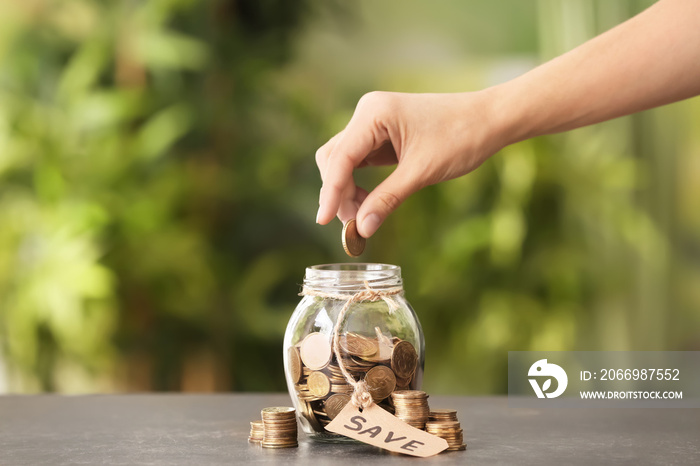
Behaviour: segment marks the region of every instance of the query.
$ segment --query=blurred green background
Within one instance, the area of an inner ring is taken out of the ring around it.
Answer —
[[[339,242],[340,222],[324,227],[314,224],[320,180],[312,156],[318,147],[346,124],[360,95],[372,90],[443,92],[474,90],[507,80],[607,29],[647,7],[652,1],[616,0],[484,0],[316,2],[275,0],[201,1],[186,0],[110,1],[13,0],[0,2],[0,392],[229,391],[285,390],[280,343],[307,265],[348,261]],[[407,294],[424,326],[427,347],[425,389],[432,393],[505,393],[507,350],[699,350],[700,346],[700,104],[696,99],[565,134],[539,138],[508,147],[468,177],[428,188],[409,199],[372,238],[362,260],[402,265]],[[360,183],[371,188],[387,170],[359,174]]]

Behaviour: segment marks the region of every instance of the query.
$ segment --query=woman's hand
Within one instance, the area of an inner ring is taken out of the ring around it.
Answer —
[[[453,94],[413,94],[374,92],[367,94],[361,98],[347,127],[331,139],[316,152],[316,159],[323,181],[317,218],[318,223],[327,224],[337,215],[343,222],[356,217],[359,233],[366,238],[370,237],[388,216],[411,194],[426,186],[461,176],[473,170],[505,145],[496,130],[498,126],[492,110],[492,89],[478,92]],[[354,184],[353,171],[360,167],[397,164],[395,170],[370,193]]]
[[[317,223],[328,224],[336,214],[343,222],[355,216],[359,233],[366,238],[372,235],[391,212],[397,208],[409,195],[426,186],[463,175],[475,169],[490,156],[508,144],[540,135],[570,130],[691,97],[700,94],[700,3],[696,0],[660,0],[642,13],[605,33],[509,82],[479,92],[454,94],[409,94],[374,92],[362,97],[348,126],[317,151],[316,158],[323,181]],[[354,169],[364,166],[397,164],[397,169],[369,194],[355,185],[352,176]]]

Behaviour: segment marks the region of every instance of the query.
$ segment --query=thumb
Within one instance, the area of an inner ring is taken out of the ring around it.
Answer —
[[[368,238],[374,234],[390,213],[397,209],[407,198],[417,190],[411,182],[409,177],[400,166],[392,173],[370,193],[361,205],[357,215],[358,232],[363,238]]]

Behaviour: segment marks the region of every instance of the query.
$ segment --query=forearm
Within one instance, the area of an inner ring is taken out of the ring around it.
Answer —
[[[490,89],[495,98],[493,119],[507,144],[544,134],[560,132],[592,124],[669,103],[700,94],[700,0],[662,0],[639,15],[561,56],[507,83]]]

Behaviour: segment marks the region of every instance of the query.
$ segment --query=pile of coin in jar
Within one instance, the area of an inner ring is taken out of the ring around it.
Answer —
[[[350,400],[353,389],[343,375],[329,339],[326,335],[317,332],[309,334],[300,344],[289,348],[289,357],[290,371],[300,403],[301,413],[318,431],[320,426],[325,426],[341,411]],[[395,410],[390,395],[397,390],[410,390],[418,363],[418,356],[414,347],[410,342],[396,338],[389,338],[377,331],[377,338],[371,338],[356,333],[348,332],[341,334],[338,341],[342,360],[345,368],[355,380],[365,379],[374,402],[393,414]]]

